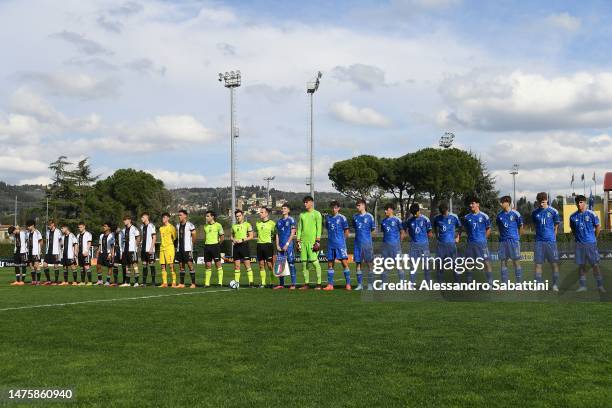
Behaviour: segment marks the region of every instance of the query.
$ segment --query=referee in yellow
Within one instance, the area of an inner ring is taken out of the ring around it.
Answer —
[[[177,232],[175,226],[169,223],[170,216],[167,212],[162,214],[162,225],[159,229],[159,233],[161,237],[160,254],[160,262],[162,273],[162,288],[167,288],[168,286],[167,266],[169,265],[172,277],[172,287],[177,287],[176,274],[174,268],[175,249],[174,242],[177,238]]]
[[[222,225],[216,221],[216,215],[214,211],[207,211],[206,216],[206,224],[204,228],[205,235],[204,256],[205,264],[206,268],[205,273],[205,287],[209,288],[212,274],[212,262],[214,261],[218,277],[218,286],[222,286],[223,282],[223,271],[221,262],[220,245],[224,239],[224,231]]]
[[[270,271],[273,271],[273,260],[274,248],[273,239],[276,229],[276,223],[269,219],[269,209],[263,206],[259,211],[260,220],[256,222],[257,242],[257,259],[259,264],[259,268],[261,280],[260,288],[265,288],[266,282],[266,265]]]

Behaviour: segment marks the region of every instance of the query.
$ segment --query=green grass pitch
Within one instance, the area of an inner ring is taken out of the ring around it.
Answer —
[[[0,269],[0,388],[74,388],[76,400],[67,406],[163,406],[279,406],[528,407],[609,407],[612,400],[612,303],[600,302],[593,289],[582,297],[572,294],[576,279],[564,279],[567,301],[500,301],[444,301],[416,297],[407,301],[374,301],[356,292],[274,291],[267,289],[191,289],[71,287],[10,287],[13,269]],[[565,265],[561,276],[575,274],[574,265]],[[61,303],[65,306],[8,309]],[[233,278],[230,268],[226,267],[225,282]],[[532,267],[526,264],[526,277],[532,278]],[[198,283],[203,281],[203,269],[198,267]]]

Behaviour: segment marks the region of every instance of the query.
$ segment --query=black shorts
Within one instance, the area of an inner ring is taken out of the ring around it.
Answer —
[[[243,242],[235,244],[234,243],[233,250],[233,259],[236,260],[250,260],[249,247],[248,242]]]
[[[62,265],[66,267],[75,265],[76,264],[75,259],[71,258],[62,258],[61,263]]]
[[[60,259],[59,255],[47,254],[44,257],[44,262],[49,265],[55,265],[60,264]]]
[[[122,264],[122,258],[121,253],[120,251],[116,251],[114,255],[114,257],[113,261],[116,266],[118,266]]]
[[[150,263],[155,262],[155,253],[150,253],[147,251],[141,251],[141,259],[143,263],[147,262]]]
[[[205,262],[210,262],[214,261],[216,262],[220,261],[221,257],[220,256],[220,244],[207,244],[205,245],[204,246],[204,258]]]
[[[122,265],[125,266],[132,265],[138,262],[136,252],[129,251],[131,252],[124,252],[122,256]]]
[[[109,259],[108,254],[102,253],[100,253],[97,258],[97,265],[99,265],[103,267],[111,267],[113,266],[113,262],[110,260]]]
[[[257,246],[257,260],[260,261],[264,260],[267,261],[272,261],[273,259],[274,249],[274,245],[271,243],[258,243]]]
[[[191,262],[193,262],[193,252],[191,251],[178,251],[175,258],[177,262],[183,264]]]
[[[23,253],[15,253],[14,256],[14,263],[17,265],[23,265],[27,264],[28,260],[28,258],[27,254]]]
[[[78,258],[78,264],[81,266],[88,266],[91,264],[91,260],[89,256],[85,256],[81,253],[79,253]]]
[[[41,260],[39,255],[28,255],[27,262],[29,264],[39,263],[40,261]]]

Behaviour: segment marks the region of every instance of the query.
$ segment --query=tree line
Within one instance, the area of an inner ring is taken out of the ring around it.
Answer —
[[[412,203],[427,200],[432,213],[436,214],[439,203],[443,200],[453,199],[454,207],[464,209],[465,200],[474,195],[480,199],[482,210],[492,215],[499,207],[497,201],[499,193],[495,188],[495,181],[480,158],[473,153],[455,148],[443,149],[425,148],[414,152],[408,153],[396,158],[377,157],[372,155],[362,155],[334,163],[330,169],[328,175],[335,189],[347,197],[353,199],[363,198],[375,206],[383,199],[396,203],[400,209],[400,216],[405,219],[407,209]]]

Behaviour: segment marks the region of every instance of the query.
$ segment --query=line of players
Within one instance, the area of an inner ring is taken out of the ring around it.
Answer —
[[[330,202],[332,213],[324,218],[315,208],[313,197],[305,196],[303,211],[296,222],[288,205],[283,205],[281,218],[275,222],[270,220],[268,208],[260,208],[255,232],[241,210],[235,210],[236,222],[231,229],[234,264],[234,280],[239,281],[243,264],[250,287],[255,285],[248,242],[257,236],[257,258],[260,275],[259,287],[265,287],[267,274],[273,270],[274,250],[286,257],[290,271],[290,290],[296,289],[295,249],[299,250],[305,283],[300,290],[310,289],[310,266],[314,268],[316,275],[315,289],[334,290],[335,260],[340,261],[343,269],[346,290],[352,290],[346,241],[349,234],[349,224],[337,201]],[[132,286],[146,286],[149,272],[155,286],[155,250],[157,239],[156,227],[150,222],[148,213],[142,213],[140,228],[133,226],[131,216],[124,217],[124,227],[113,232],[109,223],[104,224],[97,252],[97,282],[92,281],[90,264],[92,237],[83,223],[79,223],[79,234],[75,237],[64,224],[60,234],[52,220],[46,233],[46,249],[42,264],[46,279],[43,285],[68,285],[69,269],[73,275],[72,285],[110,285]],[[488,215],[480,211],[480,201],[476,197],[469,199],[469,212],[460,220],[444,203],[439,206],[440,213],[431,221],[421,211],[417,203],[410,207],[411,217],[404,221],[395,216],[393,203],[385,206],[385,216],[380,225],[383,235],[382,258],[394,258],[401,254],[401,242],[409,236],[411,258],[430,257],[429,240],[435,234],[437,241],[436,258],[457,258],[457,244],[463,231],[468,235],[465,257],[484,259],[486,277],[489,282],[493,280],[488,241],[491,231],[491,223]],[[160,229],[160,262],[162,270],[162,287],[184,288],[186,271],[190,274],[192,288],[196,287],[193,259],[193,248],[196,238],[196,227],[189,221],[187,211],[180,210],[178,224],[172,226],[168,212],[163,214]],[[576,241],[575,261],[579,266],[579,291],[586,291],[586,266],[591,265],[599,291],[604,291],[596,240],[601,228],[597,215],[588,209],[584,195],[575,198],[577,209],[570,217],[570,225]],[[535,254],[535,281],[542,282],[542,266],[546,261],[552,265],[553,291],[559,291],[559,256],[556,243],[556,236],[560,219],[559,212],[548,204],[548,195],[541,191],[536,198],[539,207],[531,214],[536,231]],[[509,281],[508,267],[510,260],[514,267],[516,282],[521,282],[523,277],[520,261],[520,237],[523,231],[523,221],[520,213],[512,209],[510,196],[500,198],[501,209],[495,219],[499,232],[499,259],[501,263],[501,281]],[[363,270],[368,273],[368,289],[372,288],[373,277],[372,269],[373,255],[372,234],[376,228],[373,216],[367,212],[365,200],[357,200],[352,225],[355,231],[354,256],[356,267],[357,290],[363,290]],[[15,285],[24,285],[26,265],[31,265],[32,284],[41,284],[41,253],[43,238],[31,220],[25,232],[13,226],[8,230],[15,238]],[[219,286],[224,282],[220,251],[225,232],[212,211],[208,211],[204,228],[205,288],[211,285],[212,267],[215,266]],[[328,268],[327,285],[323,288],[319,256],[322,225],[328,230]],[[143,280],[139,281],[137,247],[143,264]],[[437,281],[443,281],[444,270],[436,269]],[[280,277],[275,289],[285,288],[284,277]],[[64,267],[64,281],[59,283],[59,267]],[[175,257],[179,265],[179,282],[174,269]],[[424,280],[431,280],[430,271],[424,267]],[[118,282],[119,266],[124,274],[122,284]],[[77,282],[77,265],[81,267],[81,281]],[[55,279],[51,280],[49,266],[54,266]],[[398,270],[399,280],[405,280],[405,272]],[[472,280],[472,272],[466,271],[467,282]],[[454,273],[455,282],[461,281],[461,274]],[[106,283],[102,279],[104,266],[107,270]],[[410,281],[415,282],[416,274],[410,274]],[[171,274],[171,282],[167,279],[169,269]]]

